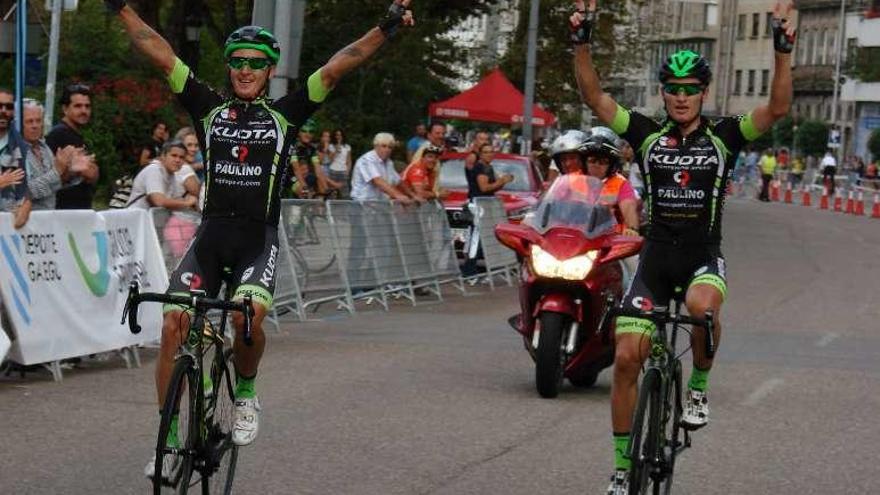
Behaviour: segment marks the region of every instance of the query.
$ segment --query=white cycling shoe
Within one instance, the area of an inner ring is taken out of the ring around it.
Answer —
[[[175,478],[181,464],[181,458],[177,455],[167,455],[163,457],[162,473],[161,473],[163,482],[168,483],[172,482]],[[156,454],[154,452],[149,462],[144,469],[144,473],[147,478],[152,480],[155,475]]]
[[[709,409],[707,396],[704,392],[688,389],[681,420],[682,427],[688,430],[696,430],[707,425],[709,416]]]
[[[629,471],[619,469],[614,472],[611,478],[611,482],[607,490],[606,495],[629,495]]]
[[[261,409],[258,398],[244,398],[235,400],[235,421],[232,436],[233,444],[240,446],[245,446],[251,444],[257,436],[259,428],[259,412]]]

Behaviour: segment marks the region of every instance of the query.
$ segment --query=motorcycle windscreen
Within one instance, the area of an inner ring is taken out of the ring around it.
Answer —
[[[580,174],[566,174],[556,179],[540,201],[536,209],[524,218],[523,223],[542,234],[555,227],[565,227],[579,230],[589,239],[616,232],[618,223],[612,209],[601,202],[602,181],[594,177]]]

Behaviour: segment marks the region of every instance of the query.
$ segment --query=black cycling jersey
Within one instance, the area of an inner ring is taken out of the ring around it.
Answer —
[[[661,124],[637,112],[619,107],[611,127],[632,145],[645,183],[649,228],[647,238],[659,241],[718,244],[721,239],[721,220],[728,176],[735,163],[735,158],[743,146],[760,135],[754,126],[750,115],[723,118],[711,122],[703,118],[698,128],[686,137],[681,136],[678,126],[670,120]]]
[[[169,80],[180,102],[192,117],[200,144],[205,153],[206,187],[206,202],[203,212],[204,217],[236,217],[277,225],[279,221],[281,189],[289,172],[289,154],[299,127],[317,108],[326,95],[317,72],[310,77],[308,85],[289,95],[275,101],[262,97],[250,102],[224,97],[196,78],[190,69],[178,59]]]

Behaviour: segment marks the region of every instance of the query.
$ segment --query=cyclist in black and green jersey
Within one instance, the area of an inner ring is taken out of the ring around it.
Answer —
[[[637,112],[623,108],[601,88],[591,55],[590,36],[597,18],[595,0],[586,9],[583,0],[577,0],[570,24],[576,76],[582,97],[598,118],[627,140],[636,152],[639,166],[645,180],[648,223],[647,238],[634,279],[620,304],[644,310],[667,304],[678,286],[686,290],[685,303],[690,314],[701,315],[712,308],[717,319],[726,292],[725,265],[720,250],[722,213],[727,178],[743,145],[756,138],[789,112],[792,98],[791,53],[794,41],[794,28],[786,18],[792,11],[792,6],[776,5],[771,23],[775,53],[775,66],[769,102],[744,115],[710,121],[701,115],[711,79],[709,61],[687,49],[670,54],[660,69],[659,76],[667,118],[662,122],[657,122]],[[627,493],[630,460],[625,456],[637,394],[637,381],[641,366],[648,354],[653,323],[648,320],[622,317],[616,321],[616,348],[612,395],[612,417],[615,453],[615,472],[608,490],[610,494]],[[707,381],[712,362],[705,354],[703,328],[695,328],[691,343],[694,362],[682,424],[695,430],[708,422]],[[715,342],[719,339],[721,324],[715,320]]]
[[[219,292],[223,271],[230,271],[236,300],[250,295],[254,302],[255,314],[252,321],[253,346],[246,346],[242,341],[244,318],[240,313],[233,320],[236,336],[233,348],[236,373],[234,443],[246,446],[257,437],[259,404],[254,388],[254,381],[265,345],[262,322],[272,303],[277,257],[281,190],[289,172],[289,153],[299,127],[318,107],[341,77],[369,59],[400,26],[409,26],[414,23],[409,0],[395,0],[377,26],[337,53],[322,67],[308,77],[306,87],[275,101],[267,99],[266,90],[280,57],[280,45],[271,32],[256,25],[239,28],[228,37],[224,49],[232,95],[226,98],[201,82],[174,53],[169,43],[148,26],[124,0],[105,0],[105,4],[122,22],[135,47],[166,75],[173,91],[194,121],[201,147],[205,151],[206,199],[202,222],[189,249],[170,279],[169,293],[186,293],[191,289],[203,289],[213,298]],[[163,405],[176,351],[190,323],[179,307],[166,307],[162,330],[161,351],[157,362],[156,381],[159,406]],[[168,478],[176,469],[176,459],[169,457],[169,465],[163,467],[162,477]],[[154,476],[152,461],[145,470],[148,477]],[[176,442],[175,428],[171,429],[169,443]]]

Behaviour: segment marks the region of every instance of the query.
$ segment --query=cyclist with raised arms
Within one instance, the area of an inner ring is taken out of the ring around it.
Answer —
[[[789,112],[792,100],[791,55],[795,36],[794,25],[786,18],[793,10],[791,5],[776,4],[771,22],[775,60],[774,74],[768,103],[754,109],[747,114],[710,121],[701,115],[711,79],[711,69],[707,60],[693,51],[683,50],[671,54],[660,67],[659,76],[667,118],[661,123],[621,106],[602,89],[591,56],[591,32],[597,21],[595,0],[591,0],[588,11],[583,0],[577,0],[569,22],[577,81],[583,99],[601,121],[630,143],[637,155],[637,161],[646,183],[646,202],[649,225],[637,272],[621,303],[624,307],[646,310],[669,303],[677,287],[686,290],[684,301],[691,315],[701,315],[712,308],[717,319],[727,290],[724,259],[720,251],[721,221],[727,178],[741,147],[759,136]],[[616,350],[611,403],[615,468],[608,494],[627,494],[630,461],[626,456],[634,407],[637,399],[637,381],[641,366],[648,354],[653,322],[644,319],[621,317],[616,321]],[[695,430],[708,422],[707,381],[712,362],[705,354],[704,329],[695,327],[691,341],[694,365],[688,386],[687,400],[682,419],[683,426]],[[721,326],[715,319],[715,342],[719,339]]]
[[[190,247],[170,279],[169,294],[187,294],[190,289],[203,289],[213,298],[218,293],[225,269],[231,272],[235,300],[251,295],[255,310],[252,322],[253,346],[243,344],[244,317],[239,313],[232,320],[237,333],[233,346],[236,372],[234,442],[238,445],[249,445],[257,436],[260,405],[253,386],[265,344],[262,322],[272,304],[279,247],[277,230],[280,214],[280,192],[288,173],[289,151],[299,128],[324,100],[330,91],[343,76],[369,59],[400,26],[411,26],[415,22],[408,7],[411,0],[395,0],[377,26],[332,56],[328,62],[308,77],[306,86],[289,95],[274,101],[267,98],[268,83],[281,56],[279,43],[271,32],[258,26],[243,26],[228,36],[224,49],[232,96],[225,97],[201,82],[175,54],[168,42],[147,25],[124,0],[105,0],[105,5],[120,19],[136,48],[167,76],[172,90],[193,119],[201,147],[205,150],[206,198],[202,222]],[[184,339],[189,323],[180,307],[164,307],[161,349],[156,371],[158,402],[162,408],[177,348]],[[176,471],[179,458],[169,456],[167,465],[163,465],[162,476],[167,479]],[[175,424],[167,440],[172,447],[177,440]],[[154,476],[152,461],[145,470],[148,477]]]

